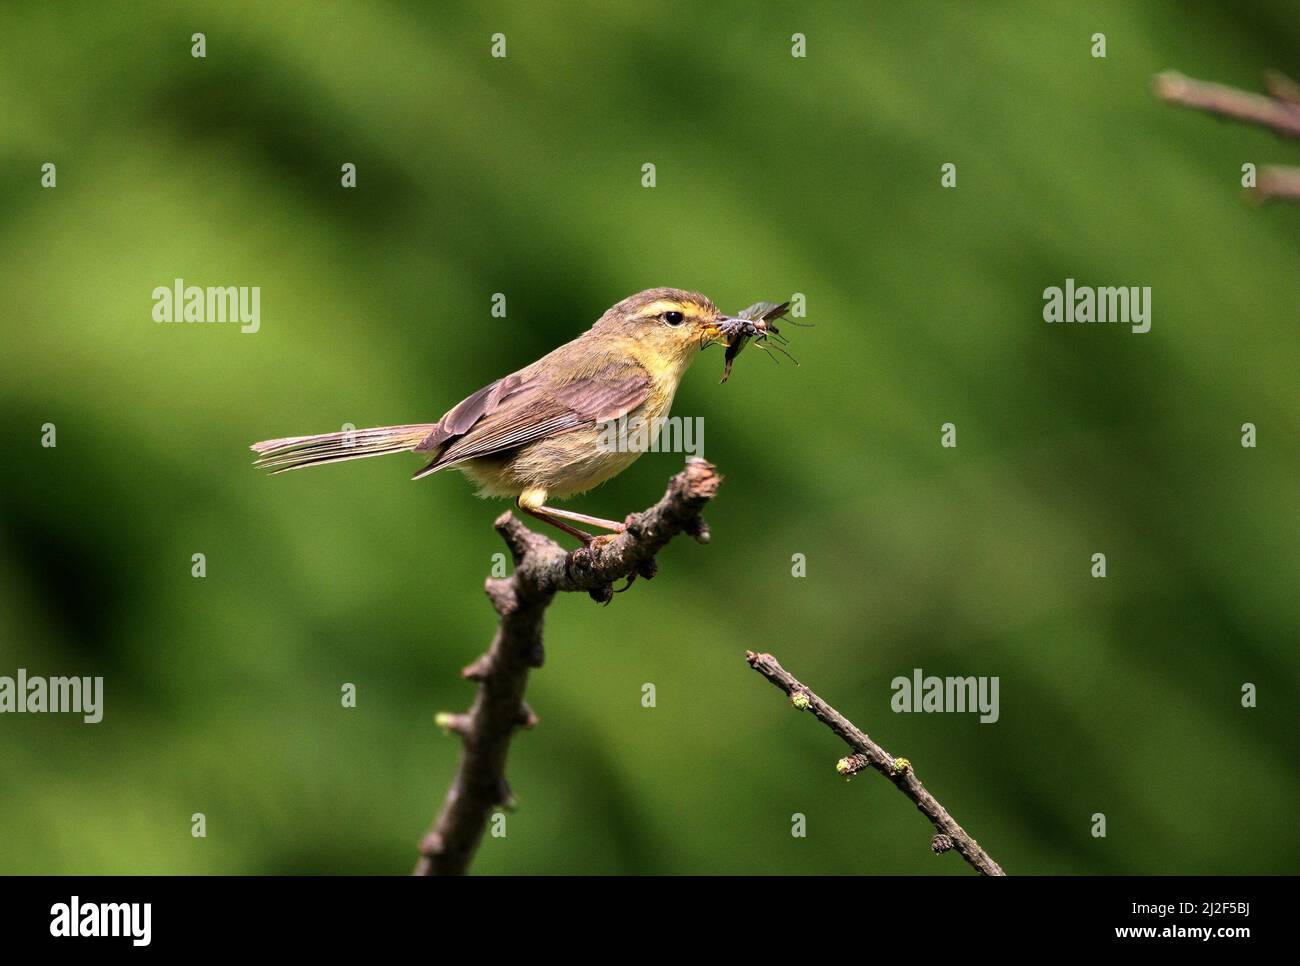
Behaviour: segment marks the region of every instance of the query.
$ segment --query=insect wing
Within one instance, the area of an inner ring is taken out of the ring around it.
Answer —
[[[767,318],[767,314],[772,310],[780,307],[776,303],[765,301],[760,301],[742,310],[738,313],[738,317],[750,320],[763,319]],[[789,307],[787,302],[785,307]]]

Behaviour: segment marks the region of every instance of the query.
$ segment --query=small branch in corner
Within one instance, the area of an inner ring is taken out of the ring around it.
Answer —
[[[1166,102],[1181,105],[1222,117],[1246,122],[1267,128],[1284,137],[1300,138],[1300,85],[1277,71],[1265,74],[1266,95],[1187,77],[1175,71],[1167,71],[1156,76],[1153,86],[1156,96]],[[1261,168],[1254,194],[1260,200],[1300,200],[1300,168],[1274,165]]]
[[[937,854],[955,849],[980,875],[1005,876],[1003,869],[928,791],[915,774],[908,759],[891,756],[851,722],[783,668],[774,656],[749,651],[746,658],[751,667],[789,696],[791,705],[798,710],[810,712],[848,745],[852,753],[836,762],[836,772],[849,778],[870,767],[891,781],[933,824],[937,833],[931,841],[931,849]]]

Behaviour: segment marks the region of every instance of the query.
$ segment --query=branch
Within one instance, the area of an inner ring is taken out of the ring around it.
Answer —
[[[1279,75],[1271,75],[1268,82],[1273,96],[1261,95],[1214,83],[1192,79],[1172,70],[1157,75],[1154,84],[1155,95],[1166,101],[1270,128],[1278,134],[1289,137],[1300,137],[1300,107],[1289,99],[1290,90]]]
[[[937,831],[930,845],[936,854],[955,848],[976,871],[987,876],[1004,876],[1003,870],[926,789],[916,776],[908,760],[892,756],[817,695],[787,672],[773,656],[749,651],[746,656],[750,666],[791,697],[791,704],[798,709],[810,711],[848,745],[853,753],[837,762],[836,771],[849,777],[869,767],[883,774],[929,819]]]
[[[437,715],[438,724],[464,741],[458,768],[436,820],[421,842],[416,875],[462,874],[466,871],[493,810],[514,805],[505,777],[505,765],[511,739],[517,727],[533,727],[538,719],[523,701],[529,671],[543,664],[543,621],[546,609],[558,592],[585,592],[600,603],[611,601],[616,581],[626,578],[629,586],[638,575],[650,580],[656,573],[655,555],[677,535],[685,532],[701,543],[708,543],[709,532],[699,513],[716,492],[721,478],[711,463],[690,457],[684,470],[673,477],[664,496],[647,510],[627,516],[625,532],[568,553],[553,540],[528,529],[507,511],[493,524],[512,554],[516,570],[510,578],[489,578],[484,587],[499,617],[498,629],[486,653],[461,673],[479,684],[478,693],[468,713]]]
[[[1280,166],[1274,165],[1260,168],[1257,190],[1260,200],[1282,199],[1291,200],[1300,200],[1300,168],[1289,166]]]
[[[1285,137],[1300,137],[1300,86],[1277,71],[1265,74],[1265,85],[1269,93],[1265,96],[1218,84],[1193,79],[1169,70],[1157,76],[1153,84],[1156,95],[1163,100],[1220,116],[1244,121],[1268,128]],[[1270,166],[1261,169],[1256,189],[1258,200],[1265,201],[1275,199],[1300,200],[1300,167]]]

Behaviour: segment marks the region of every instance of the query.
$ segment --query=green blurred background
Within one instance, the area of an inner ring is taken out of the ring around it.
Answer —
[[[1256,89],[1262,69],[1296,67],[1300,22],[1283,2],[1247,4],[523,4],[6,4],[0,38],[1,439],[6,454],[0,534],[0,674],[104,674],[105,720],[92,727],[69,715],[0,716],[0,872],[405,873],[454,769],[458,748],[431,720],[473,698],[457,672],[487,645],[495,619],[480,587],[501,544],[489,525],[499,510],[451,473],[412,485],[413,458],[387,458],[269,479],[250,469],[247,444],[271,436],[432,419],[471,391],[571,338],[620,297],[654,284],[702,289],[728,310],[802,291],[814,329],[790,329],[800,369],[746,352],[726,387],[716,349],[686,378],[674,413],[706,418],[706,455],[726,473],[707,548],[679,541],[660,556],[661,576],[602,607],[566,594],[547,616],[548,661],[528,689],[542,724],[515,741],[509,771],[520,804],[503,839],[486,838],[474,868],[481,873],[970,873],[956,855],[930,856],[928,824],[883,780],[835,776],[841,745],[745,666],[745,649],[769,650],[916,771],[1009,873],[1279,873],[1297,868],[1296,209],[1243,204],[1240,164],[1296,161],[1293,145],[1154,101],[1149,79],[1164,68]],[[194,285],[261,285],[261,331],[153,323],[151,291],[179,276]],[[1153,329],[1044,325],[1041,292],[1064,282],[1153,287]],[[918,667],[936,675],[1000,675],[1001,719],[891,713],[889,681]],[[657,499],[681,457],[659,453],[571,506],[615,518]],[[1108,554],[1108,579],[1089,577],[1092,553]],[[958,188],[939,188],[942,163],[958,164]],[[1239,445],[1244,421],[1260,427],[1257,450]],[[491,293],[508,295],[508,318],[490,317]],[[1241,708],[1242,683],[1259,686],[1259,708]],[[57,163],[57,189],[39,187],[43,162]],[[507,34],[508,58],[489,57],[492,33]],[[358,685],[358,708],[340,708],[342,683]],[[943,422],[957,424],[958,448],[939,447]],[[794,31],[808,35],[807,59],[789,56]],[[1107,34],[1107,59],[1089,56],[1092,33]],[[191,813],[207,814],[207,838],[190,837]],[[207,59],[190,57],[192,32],[206,33]],[[340,188],[342,163],[357,164],[358,187]],[[57,449],[39,446],[44,422],[57,424]],[[642,163],[657,164],[658,187],[641,188]],[[190,577],[194,552],[207,554],[207,578]],[[807,555],[807,577],[791,577],[791,554]],[[794,812],[807,815],[807,838],[790,836]],[[657,708],[640,706],[643,683],[657,686]],[[1094,812],[1107,815],[1107,838],[1090,835]]]

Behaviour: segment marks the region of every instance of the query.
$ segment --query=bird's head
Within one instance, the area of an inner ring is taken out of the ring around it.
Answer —
[[[666,361],[686,366],[702,348],[714,341],[729,342],[738,321],[726,316],[704,295],[674,288],[654,288],[630,296],[610,308],[597,323],[593,332],[628,338]]]

